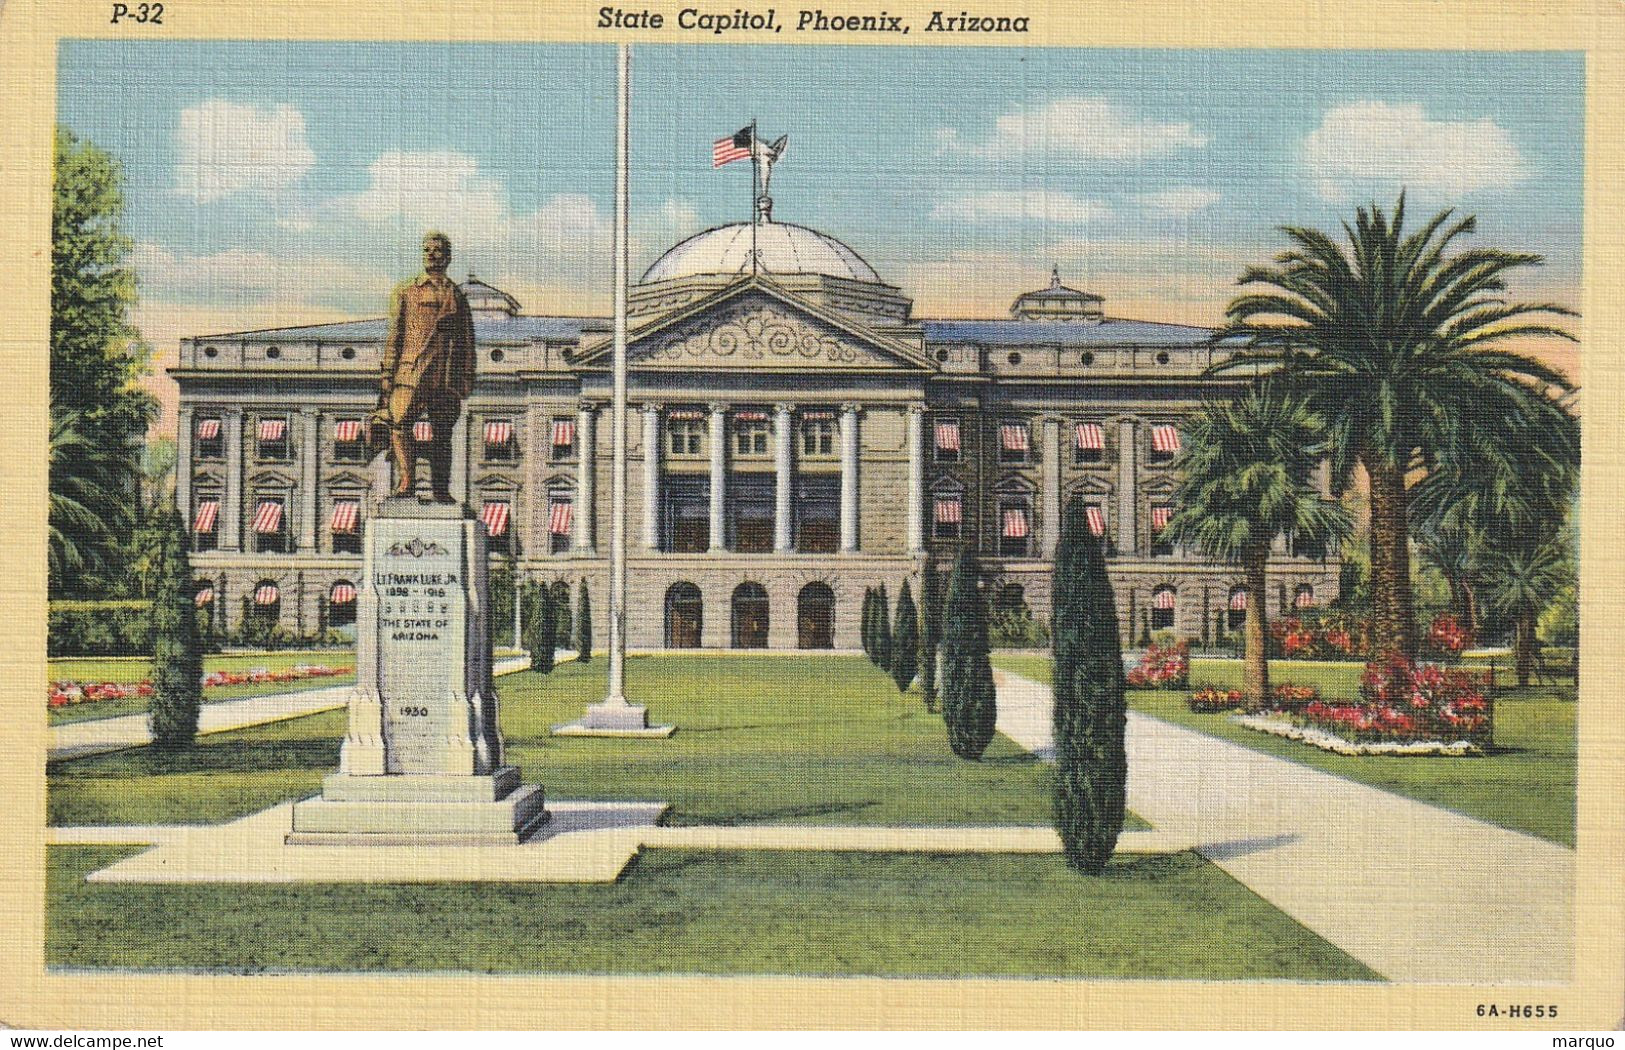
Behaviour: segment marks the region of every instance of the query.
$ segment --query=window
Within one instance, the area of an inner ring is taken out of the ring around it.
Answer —
[[[258,449],[258,457],[263,460],[286,460],[291,458],[291,450],[288,438],[288,423],[286,417],[267,417],[259,420],[257,429]]]
[[[1247,590],[1240,586],[1236,586],[1231,590],[1228,601],[1227,622],[1228,629],[1232,631],[1241,629],[1245,623],[1248,600]]]
[[[284,498],[278,497],[261,497],[257,499],[253,530],[255,537],[255,551],[261,553],[288,553],[289,531],[286,526]]]
[[[195,425],[195,452],[198,458],[207,459],[219,459],[224,457],[224,448],[221,419],[216,416],[198,418]]]
[[[1174,552],[1173,545],[1165,536],[1165,531],[1173,513],[1173,507],[1163,504],[1158,504],[1151,507],[1151,555],[1156,556],[1171,556]]]
[[[511,503],[507,500],[488,499],[483,502],[480,519],[487,529],[489,550],[506,553],[511,550],[511,536],[509,528]],[[566,514],[566,534],[569,527],[568,514]]]
[[[1104,461],[1105,450],[1104,429],[1098,422],[1078,422],[1074,429],[1074,461],[1078,464],[1098,464]]]
[[[1005,501],[1000,503],[1000,530],[999,553],[1000,557],[1026,557],[1029,551],[1031,525],[1030,509],[1025,501],[1017,502]]]
[[[1294,607],[1300,610],[1314,608],[1316,604],[1313,586],[1308,584],[1300,584],[1295,588]]]
[[[793,492],[792,509],[795,527],[794,537],[797,550],[804,553],[836,553],[839,547],[839,477],[826,474],[808,474],[797,478]]]
[[[210,551],[218,548],[218,516],[220,501],[217,496],[201,496],[197,499],[193,523],[193,551]]]
[[[1177,602],[1176,590],[1171,586],[1165,585],[1153,590],[1150,623],[1152,629],[1170,629],[1174,627],[1175,613]]]
[[[570,550],[573,524],[573,499],[568,493],[560,491],[549,494],[548,504],[549,510],[548,518],[549,546],[550,552],[556,554]]]
[[[956,494],[950,495],[939,495],[934,498],[933,523],[933,537],[939,539],[957,539],[961,533],[963,510],[962,497]]]
[[[668,450],[673,456],[694,456],[702,454],[704,450],[705,421],[698,412],[673,413],[669,419],[667,428]]]
[[[560,461],[574,459],[576,452],[576,425],[574,419],[567,417],[554,417],[551,427],[551,460]]]
[[[485,422],[483,428],[483,454],[486,461],[503,462],[512,462],[518,459],[518,452],[513,421],[506,419],[492,419]]]
[[[1000,449],[999,462],[1007,464],[1021,464],[1027,461],[1030,444],[1030,436],[1027,424],[1015,422],[1005,422],[1000,425]]]
[[[810,412],[803,415],[801,423],[802,455],[808,457],[819,457],[835,455],[835,422],[832,412]]]
[[[354,584],[346,580],[338,580],[332,586],[329,593],[327,623],[328,627],[339,627],[353,625],[356,621],[357,592]]]
[[[1167,464],[1172,462],[1181,448],[1181,440],[1178,428],[1170,424],[1158,424],[1151,427],[1151,447],[1148,462],[1152,464]]]
[[[337,462],[365,462],[367,458],[365,445],[363,441],[363,422],[358,418],[345,418],[335,421],[333,458]]]
[[[961,442],[960,425],[958,419],[937,419],[934,425],[934,457],[936,462],[958,462],[961,457]]]
[[[354,554],[361,554],[361,534],[359,526],[360,510],[360,500],[356,498],[342,498],[334,500],[329,529],[332,539],[333,553]]]
[[[249,615],[261,629],[267,629],[276,624],[280,616],[280,594],[278,585],[270,580],[261,580],[255,587],[252,593],[252,600]]]
[[[770,448],[770,430],[767,413],[752,411],[742,411],[734,414],[734,438],[736,454],[742,456],[759,456],[768,455]]]

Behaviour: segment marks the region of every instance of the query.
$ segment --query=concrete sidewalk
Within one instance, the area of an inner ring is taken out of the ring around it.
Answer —
[[[299,690],[204,704],[200,709],[199,734],[211,734],[289,719],[343,707],[347,704],[353,685],[348,684],[321,688]],[[83,757],[151,744],[152,739],[145,713],[70,723],[52,727],[48,761]],[[500,677],[529,667],[528,657],[514,657],[498,661],[492,671]],[[573,659],[575,654],[560,654],[559,660]]]
[[[1394,980],[1463,983],[1568,982],[1573,975],[1575,855],[1560,845],[1476,820],[1152,718],[1130,713],[1128,731],[1128,806],[1162,832],[1198,843],[1199,852],[1270,903],[1386,977]],[[1050,688],[1017,675],[998,670],[998,729],[1038,755],[1053,755]]]

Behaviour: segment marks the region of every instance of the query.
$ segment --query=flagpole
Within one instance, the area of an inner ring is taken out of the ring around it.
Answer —
[[[625,704],[626,499],[627,329],[629,125],[630,68],[631,62],[630,45],[622,43],[618,50],[616,181],[614,212],[614,274],[612,507],[609,684],[607,701]]]
[[[751,235],[752,239],[751,262],[751,272],[753,277],[758,273],[757,228],[760,222],[759,202],[760,190],[760,167],[757,146],[758,131],[756,118],[753,116],[751,127],[750,147],[753,175],[751,205]]]

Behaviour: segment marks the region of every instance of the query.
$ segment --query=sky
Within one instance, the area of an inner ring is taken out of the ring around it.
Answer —
[[[774,218],[813,227],[844,241],[915,301],[918,316],[998,316],[1058,266],[1066,283],[1105,295],[1108,316],[1216,325],[1242,268],[1279,251],[1283,223],[1334,229],[1363,202],[1391,203],[1402,186],[1417,217],[1449,206],[1479,216],[1479,242],[1542,253],[1548,262],[1511,289],[1517,297],[1579,303],[1585,61],[1577,53],[1226,51],[892,47],[638,46],[633,61],[631,210],[634,276],[685,235],[750,216],[749,163],[710,168],[710,142],[756,119],[764,136],[790,136],[773,176]],[[391,285],[417,271],[422,231],[439,226],[454,240],[453,276],[472,272],[516,296],[528,314],[608,312],[613,179],[614,51],[610,46],[178,42],[64,41],[59,60],[59,121],[122,162],[141,298],[134,317],[165,363],[180,336],[381,315]]]

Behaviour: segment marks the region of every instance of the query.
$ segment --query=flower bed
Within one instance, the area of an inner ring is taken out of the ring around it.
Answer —
[[[1370,626],[1368,621],[1336,612],[1328,611],[1311,615],[1284,616],[1271,621],[1268,640],[1268,655],[1279,658],[1343,660],[1369,652]]]
[[[1215,713],[1241,710],[1247,707],[1243,691],[1208,688],[1191,693],[1187,701],[1190,711],[1202,713]],[[1271,701],[1266,709],[1285,713],[1301,711],[1305,706],[1319,701],[1319,693],[1314,687],[1297,685],[1289,683],[1279,683],[1271,687]]]
[[[1128,672],[1126,679],[1127,685],[1132,688],[1173,689],[1187,688],[1189,679],[1189,643],[1181,642],[1169,647],[1149,646],[1138,665]]]
[[[52,709],[117,700],[152,697],[154,691],[149,679],[134,683],[55,681],[49,684],[48,705]],[[282,670],[273,671],[265,668],[256,668],[244,671],[213,671],[204,675],[202,683],[205,690],[250,684],[295,682],[309,679],[337,676],[350,673],[354,668],[336,668],[323,665],[298,664]]]
[[[1354,756],[1370,755],[1468,757],[1482,755],[1484,750],[1472,741],[1461,739],[1452,741],[1434,740],[1349,740],[1326,729],[1299,723],[1288,718],[1265,715],[1238,715],[1231,716],[1231,721],[1246,728],[1299,741],[1335,753]]]

